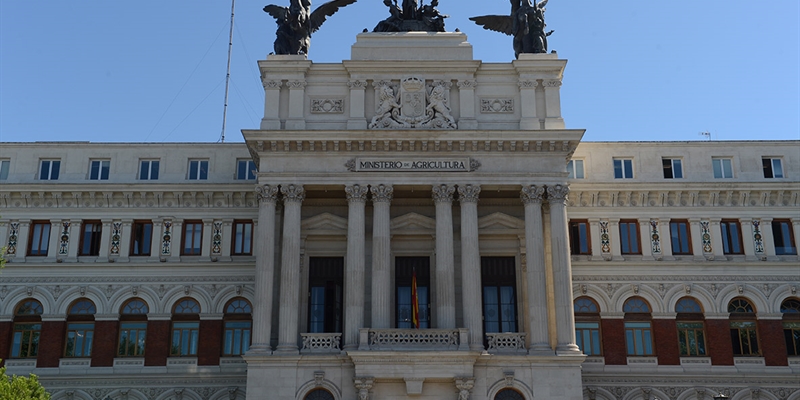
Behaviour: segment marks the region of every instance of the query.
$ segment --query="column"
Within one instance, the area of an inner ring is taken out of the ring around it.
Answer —
[[[202,237],[201,252],[201,256],[200,261],[210,261],[211,257],[211,250],[213,234],[213,226],[214,220],[206,218],[207,219],[202,219],[203,226]]]
[[[661,248],[662,260],[675,260],[672,253],[671,232],[670,227],[670,223],[669,219],[658,219],[658,223],[659,235]]]
[[[537,80],[525,79],[520,79],[518,83],[520,90],[520,108],[521,112],[520,127],[521,130],[535,130],[540,129],[540,124],[536,108],[536,88],[538,84]]]
[[[278,187],[271,185],[258,185],[255,190],[259,205],[257,229],[253,239],[254,253],[256,260],[255,289],[255,300],[253,304],[253,336],[250,352],[257,353],[271,353],[270,341],[271,331],[274,270],[275,264],[275,242],[274,238],[275,230],[275,216]]]
[[[528,303],[527,308],[529,324],[527,331],[529,354],[535,354],[541,352],[552,354],[552,350],[550,346],[547,301],[547,288],[544,237],[544,226],[542,212],[542,202],[545,191],[545,186],[530,185],[522,187],[521,198],[524,205],[525,219],[525,238],[527,265],[527,271]]]
[[[365,115],[365,89],[367,85],[367,82],[363,80],[354,79],[347,82],[350,89],[350,102],[349,106],[350,112],[349,118],[347,122],[347,130],[362,130],[367,129],[367,123]]]
[[[555,297],[555,310],[557,326],[557,354],[582,354],[575,342],[575,335],[573,301],[571,274],[571,263],[567,235],[567,225],[566,202],[569,188],[565,183],[547,186],[548,200],[550,207],[551,247]]]
[[[753,234],[752,218],[741,218],[739,220],[741,229],[743,249],[744,251],[746,261],[752,261],[757,260],[759,255],[757,256],[755,252],[755,246]]]
[[[714,259],[718,261],[726,261],[726,257],[724,253],[724,248],[722,240],[721,222],[721,218],[711,218],[709,224],[709,233],[711,237],[712,245],[712,250]]]
[[[304,118],[305,102],[304,89],[307,83],[303,80],[293,80],[286,82],[289,89],[289,112],[287,120],[286,119],[285,129],[290,130],[300,130],[305,129],[305,116]]]
[[[437,323],[436,328],[443,329],[455,329],[455,305],[453,235],[452,208],[452,197],[455,190],[454,186],[443,184],[432,188],[432,193],[435,205],[436,225],[436,297]]]
[[[654,260],[652,237],[650,220],[646,218],[641,218],[643,219],[638,219],[639,227],[641,249],[642,251],[642,260]]]
[[[553,79],[551,80],[546,80],[543,82],[545,94],[545,104],[546,110],[545,129],[565,129],[564,121],[561,116],[560,95],[560,87],[562,83],[561,80]]]
[[[373,207],[373,247],[372,270],[372,327],[376,329],[387,329],[391,327],[390,309],[392,292],[390,270],[391,263],[390,230],[390,206],[393,195],[393,186],[380,184],[371,187]]]
[[[477,121],[475,115],[475,89],[478,83],[474,80],[470,79],[471,80],[460,80],[456,83],[459,90],[460,116],[458,123],[459,129],[477,129]]]
[[[265,92],[264,116],[261,122],[260,127],[261,130],[281,130],[279,113],[280,105],[280,89],[283,83],[279,80],[263,80],[262,82]]]
[[[689,225],[691,238],[691,242],[693,257],[694,261],[701,261],[705,260],[703,249],[702,238],[702,230],[700,226],[700,219],[696,218],[691,218],[693,219],[689,219]]]
[[[305,194],[303,186],[292,184],[280,187],[284,202],[284,219],[282,251],[280,295],[279,330],[279,342],[275,353],[292,354],[298,354],[298,326],[300,278],[299,274],[300,258],[301,207]]]
[[[348,203],[348,217],[345,286],[345,313],[344,340],[344,350],[355,350],[358,346],[359,329],[364,326],[365,266],[365,204],[368,191],[368,187],[356,184],[344,187]]]
[[[54,262],[58,256],[58,252],[59,246],[62,227],[60,219],[54,219],[50,221],[50,234],[48,240],[47,255],[44,261],[47,262]],[[100,256],[104,255],[101,251]],[[101,249],[102,251],[102,244]]]
[[[481,263],[479,247],[478,220],[477,202],[481,188],[477,185],[464,185],[458,187],[461,222],[461,250],[462,272],[462,300],[464,327],[468,329],[470,351],[483,351],[483,336],[481,296],[476,294],[482,293],[481,280]]]

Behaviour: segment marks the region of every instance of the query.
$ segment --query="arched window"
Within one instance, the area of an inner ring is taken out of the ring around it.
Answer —
[[[304,400],[334,400],[334,396],[331,393],[324,389],[315,389],[307,394],[304,398]]]
[[[252,306],[245,298],[234,298],[228,302],[225,308],[224,323],[224,332],[223,355],[228,356],[241,355],[247,352],[251,343],[252,315]]]
[[[651,309],[648,303],[643,299],[639,297],[634,297],[627,299],[623,306],[627,353],[630,356],[650,356],[654,355]]]
[[[175,303],[173,308],[172,323],[172,337],[170,355],[175,356],[196,356],[199,339],[199,321],[200,305],[194,299],[188,298],[184,298]]]
[[[73,302],[68,311],[66,337],[64,355],[66,357],[90,357],[92,348],[94,328],[94,315],[96,312],[96,308],[94,304],[90,299],[82,298]]]
[[[144,356],[147,325],[147,316],[149,308],[146,302],[138,298],[128,300],[121,308],[120,313],[119,342],[117,355],[125,357],[140,357]]]
[[[34,299],[27,299],[20,302],[15,309],[14,318],[14,325],[11,355],[12,358],[37,358],[41,328],[41,315],[43,312],[43,308],[40,302]]]
[[[494,400],[525,400],[524,396],[515,390],[511,389],[503,389],[495,395]]]
[[[602,355],[602,351],[600,331],[600,321],[599,308],[595,301],[588,297],[579,297],[574,302],[576,338],[577,344],[586,355]]]
[[[728,305],[728,311],[730,314],[730,332],[732,343],[734,356],[759,356],[760,354],[757,330],[756,311],[750,301],[744,298],[733,298]]]
[[[675,306],[675,310],[677,314],[676,322],[678,334],[679,346],[681,356],[703,356],[707,355],[706,348],[704,324],[704,317],[702,308],[696,300],[690,297],[684,297],[679,300]]]
[[[783,326],[788,355],[791,356],[796,356],[800,355],[800,300],[793,298],[789,298],[782,302],[780,310],[783,315]]]

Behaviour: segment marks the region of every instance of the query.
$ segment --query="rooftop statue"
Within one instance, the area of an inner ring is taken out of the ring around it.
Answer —
[[[511,0],[511,15],[507,16],[495,15],[472,17],[470,19],[487,30],[491,30],[513,36],[513,45],[516,59],[520,53],[547,53],[547,39],[554,31],[545,32],[546,25],[544,19],[545,6],[548,0],[544,0],[538,3],[531,3],[531,0]]]
[[[266,5],[263,10],[275,18],[278,26],[274,47],[275,54],[288,55],[308,54],[311,35],[318,30],[328,17],[337,12],[340,8],[356,2],[358,0],[334,0],[323,4],[311,13],[311,0],[290,0],[290,7],[285,7],[274,5]]]
[[[390,8],[390,17],[378,23],[372,32],[403,32],[416,31],[439,32],[445,32],[444,21],[448,16],[440,13],[436,8],[438,5],[438,0],[431,0],[430,5],[420,5],[420,0],[403,0],[402,5],[398,5],[398,0],[384,0],[384,4]]]

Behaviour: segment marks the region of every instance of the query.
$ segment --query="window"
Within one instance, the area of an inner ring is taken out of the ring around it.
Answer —
[[[706,356],[706,347],[703,310],[697,301],[688,297],[686,297],[679,300],[675,308],[677,315],[677,325],[680,355],[683,356]]]
[[[237,171],[236,180],[256,180],[255,172],[257,171],[255,164],[252,160],[237,160]]]
[[[224,324],[224,332],[223,355],[228,356],[245,354],[249,349],[251,343],[252,315],[252,306],[248,301],[242,298],[235,298],[228,302],[225,309]]]
[[[408,329],[415,327],[414,316],[419,329],[430,328],[429,298],[430,276],[430,257],[395,257],[395,263],[396,322],[397,328]],[[414,290],[416,286],[416,301],[414,301]]]
[[[511,389],[502,389],[495,395],[494,400],[525,400],[524,396],[515,390]]]
[[[182,255],[201,255],[202,245],[202,239],[203,223],[200,221],[185,221],[183,227],[183,237],[184,243]]]
[[[630,356],[650,356],[654,355],[653,346],[653,338],[651,320],[650,307],[644,299],[637,297],[632,297],[624,303],[623,310],[625,313],[624,320],[627,354]]]
[[[789,356],[800,356],[800,300],[793,297],[782,302],[780,310],[783,315],[783,327],[787,350]]]
[[[92,180],[108,180],[109,176],[110,164],[110,160],[90,160],[89,179]]]
[[[770,158],[766,157],[762,159],[762,164],[763,168],[764,178],[783,178],[782,160],[779,158]]]
[[[80,249],[80,255],[85,256],[98,256],[100,248],[102,233],[102,223],[99,221],[84,221],[82,231]]]
[[[516,287],[516,270],[514,257],[481,257],[481,279],[483,295],[483,311],[484,333],[510,332],[517,332]]]
[[[712,163],[714,178],[721,179],[733,178],[732,165],[732,158],[712,158]]]
[[[569,222],[570,233],[569,237],[571,254],[576,255],[586,255],[591,254],[591,249],[589,237],[589,226],[588,221],[583,220],[573,221]]]
[[[735,220],[722,220],[720,224],[723,244],[723,254],[743,254],[742,240],[741,233],[741,228],[739,222]]]
[[[569,161],[567,165],[568,179],[584,179],[584,160],[575,159]]]
[[[309,261],[309,323],[308,332],[313,333],[337,333],[342,332],[343,318],[343,281],[344,259],[340,257],[312,257]]]
[[[120,319],[119,342],[117,355],[124,357],[144,357],[146,339],[148,306],[142,299],[134,298],[126,302],[122,307],[120,313]]]
[[[139,180],[158,180],[159,176],[159,170],[160,160],[140,160]]]
[[[639,225],[637,220],[622,220],[619,222],[620,238],[620,244],[621,254],[641,254],[641,249],[639,245]]]
[[[662,161],[663,170],[663,174],[665,179],[679,179],[683,178],[682,170],[682,166],[681,159],[673,158],[663,158]]]
[[[616,157],[613,161],[614,171],[614,175],[615,179],[633,179],[633,174],[632,159],[616,159]]]
[[[314,389],[305,396],[303,400],[333,400],[335,399],[331,393],[324,389]]]
[[[600,335],[600,321],[599,308],[594,300],[587,297],[580,297],[574,301],[575,324],[576,334],[576,343],[585,355],[596,356],[602,355]]]
[[[8,178],[10,166],[10,160],[0,160],[0,180],[7,180]]]
[[[189,298],[185,298],[178,301],[175,305],[173,309],[172,336],[170,352],[170,356],[196,356],[199,339],[199,321],[200,305],[194,300]]]
[[[94,315],[96,312],[96,308],[93,302],[84,298],[75,301],[70,307],[68,312],[67,321],[66,341],[64,355],[66,357],[90,357],[92,348],[94,327]]]
[[[692,254],[690,242],[690,235],[688,221],[672,220],[670,223],[670,228],[672,247],[672,255],[688,255]]]
[[[730,314],[730,332],[734,356],[759,356],[760,354],[757,330],[757,326],[755,310],[751,303],[747,299],[741,298],[734,298],[729,302],[728,311]]]
[[[234,236],[232,254],[235,255],[252,255],[252,245],[253,225],[252,221],[234,221],[233,228]]]
[[[794,240],[791,221],[787,220],[772,220],[772,229],[775,249],[777,255],[797,255],[797,248]]]
[[[130,256],[147,256],[151,255],[151,248],[153,229],[153,225],[151,221],[134,221],[132,227]]]
[[[206,180],[208,176],[208,160],[189,160],[189,169],[188,180]]]
[[[15,311],[11,355],[12,358],[36,358],[38,354],[39,342],[41,330],[41,316],[43,312],[43,308],[40,302],[34,299],[28,299],[20,302],[17,306]]]
[[[34,221],[31,223],[28,256],[47,256],[48,252],[49,239],[51,224],[49,221]]]
[[[40,160],[40,169],[39,180],[57,180],[59,176],[60,168],[60,160]]]

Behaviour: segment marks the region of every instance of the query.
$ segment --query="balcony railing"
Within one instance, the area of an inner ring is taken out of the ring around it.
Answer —
[[[524,353],[527,351],[525,342],[526,334],[524,333],[486,333],[487,345],[487,350],[491,353]]]
[[[457,329],[373,329],[365,328],[360,330],[359,350],[381,350],[404,351],[468,351],[468,330],[463,328]]]
[[[341,351],[340,345],[342,333],[301,333],[302,344],[301,353],[337,353]]]

